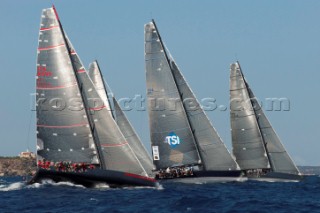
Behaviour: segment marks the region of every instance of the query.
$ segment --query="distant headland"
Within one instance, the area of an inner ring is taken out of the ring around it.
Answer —
[[[24,176],[29,175],[35,172],[36,170],[36,157],[34,153],[30,152],[28,150],[24,152],[21,152],[19,156],[6,157],[0,156],[0,176]]]

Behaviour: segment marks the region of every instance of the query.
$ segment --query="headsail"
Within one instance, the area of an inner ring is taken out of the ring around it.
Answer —
[[[54,8],[49,8],[42,11],[37,61],[37,79],[36,83],[37,105],[37,153],[38,159],[44,158],[50,161],[67,161],[91,163],[99,163],[95,145],[89,126],[89,122],[86,116],[86,112],[81,105],[83,104],[78,85],[66,46],[62,30],[60,26],[58,18]]]
[[[144,168],[147,172],[147,173],[151,175],[152,173],[153,166],[152,161],[149,155],[137,134],[132,126],[124,113],[119,105],[119,104],[115,98],[113,96],[114,110],[115,115],[116,119],[116,122],[120,129],[122,133],[130,145],[131,145],[132,149],[141,163]]]
[[[237,162],[243,170],[250,169],[257,169],[270,168],[270,166],[266,150],[265,149],[264,143],[255,114],[252,103],[251,103],[247,88],[247,85],[242,74],[240,67],[238,63],[231,65],[230,82],[230,110],[231,128],[232,136],[233,152],[236,158]]]
[[[122,133],[140,162],[147,173],[151,175],[153,166],[151,159],[148,154],[145,148],[137,134],[130,123],[126,116],[123,112],[116,99],[112,96],[112,102],[114,106],[114,117],[117,124]],[[105,86],[103,77],[97,61],[92,62],[89,67],[89,75],[93,81],[94,84],[101,98],[106,100],[108,105],[110,103],[108,93],[111,92]]]
[[[78,77],[82,87],[82,92],[87,99],[89,104],[89,108],[90,112],[89,115],[93,121],[93,132],[96,138],[99,142],[100,147],[99,148],[102,154],[102,157],[104,161],[106,169],[127,172],[143,175],[146,175],[146,172],[138,159],[128,143],[119,129],[113,118],[110,114],[110,110],[107,109],[95,88],[94,84],[90,79],[84,67],[70,41],[67,39],[71,54],[73,63]],[[90,107],[90,102],[93,104]],[[98,103],[98,105],[94,104]]]
[[[148,105],[150,132],[152,147],[154,164],[156,165],[157,169],[161,169],[181,164],[185,165],[192,164],[199,164],[201,161],[195,142],[194,137],[187,118],[178,89],[172,74],[170,65],[158,32],[153,22],[151,22],[145,25],[145,53],[146,75],[147,89]]]
[[[182,99],[185,100],[189,99],[192,103],[192,110],[187,101],[184,102],[184,104],[189,121],[193,131],[193,133],[199,146],[200,155],[204,164],[206,170],[238,170],[239,168],[238,164],[234,160],[211,123],[204,111],[201,107],[193,92],[186,81],[173,59],[170,58],[171,64],[172,72],[176,81],[177,86]]]
[[[264,140],[268,154],[271,166],[273,171],[278,172],[294,174],[300,174],[298,168],[297,168],[287,152],[281,142],[278,136],[275,131],[272,127],[256,98],[249,86],[248,87],[249,96],[253,103],[254,107],[254,111],[259,125],[260,131]]]

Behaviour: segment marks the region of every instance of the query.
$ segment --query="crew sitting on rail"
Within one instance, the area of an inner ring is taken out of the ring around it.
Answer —
[[[169,167],[165,170],[160,169],[156,174],[156,178],[159,179],[167,179],[174,178],[185,177],[192,176],[193,174],[193,168],[191,167],[182,166],[178,167],[173,167],[171,168]]]
[[[86,172],[84,171],[95,169],[95,166],[91,164],[83,163],[72,163],[71,161],[67,161],[55,162],[47,161],[44,159],[42,160],[38,160],[37,164],[39,168],[49,170],[53,170],[63,172]]]

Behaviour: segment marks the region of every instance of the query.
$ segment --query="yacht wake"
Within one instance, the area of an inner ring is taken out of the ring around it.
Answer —
[[[1,184],[0,187],[0,191],[7,191],[22,190],[20,189],[24,188],[25,184],[24,182],[14,182],[16,183],[5,184]]]

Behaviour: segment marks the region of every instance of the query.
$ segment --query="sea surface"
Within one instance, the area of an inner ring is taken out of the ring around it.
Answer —
[[[112,189],[105,185],[98,186],[93,189],[89,189],[69,183],[57,183],[48,182],[26,186],[21,177],[4,177],[0,178],[0,212],[28,212],[32,213],[43,212],[61,213],[74,212],[84,212],[88,213],[103,212],[137,212],[141,213],[154,212],[158,213],[177,212],[194,212],[198,213],[209,212],[230,212],[234,213],[241,212],[256,212],[261,213],[266,212],[270,213],[286,212],[290,213],[295,212],[320,212],[320,178],[317,176],[308,176],[304,181],[295,183],[265,182],[259,182],[253,181],[207,184],[201,184],[163,183],[158,189],[141,187],[118,189]]]

